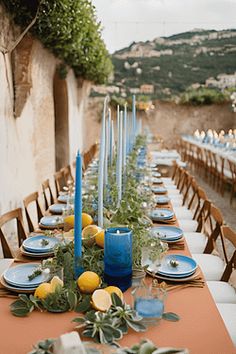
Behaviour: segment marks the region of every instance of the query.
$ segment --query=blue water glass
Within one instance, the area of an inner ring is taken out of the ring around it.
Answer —
[[[116,227],[112,228],[105,229],[104,261],[104,278],[105,282],[109,285],[113,285],[119,287],[123,291],[127,290],[131,286],[132,278],[132,232],[129,228],[123,227]]]
[[[143,317],[145,319],[159,319],[161,318],[164,311],[164,303],[163,301],[156,298],[147,298],[137,297],[135,301],[135,308],[139,315]]]

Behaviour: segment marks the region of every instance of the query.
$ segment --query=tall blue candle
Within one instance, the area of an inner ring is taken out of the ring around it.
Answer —
[[[123,111],[120,112],[119,127],[119,131],[118,144],[117,163],[117,176],[118,194],[118,205],[119,207],[122,197],[122,150],[123,126]]]
[[[105,149],[105,124],[106,108],[108,99],[108,95],[104,100],[103,113],[101,130],[100,143],[99,160],[98,181],[98,225],[99,227],[103,227],[103,204],[104,184],[104,169]]]
[[[123,170],[125,174],[126,164],[126,154],[127,146],[126,148],[127,140],[127,104],[125,104],[124,109],[123,126],[123,149],[122,151],[123,155],[122,159],[123,165]]]
[[[74,212],[75,218],[74,223],[74,269],[76,278],[83,272],[82,263],[82,161],[81,156],[79,151],[78,151],[76,159],[76,163],[75,184],[75,189]]]
[[[119,182],[119,148],[120,150],[119,145],[120,137],[119,139],[120,133],[120,117],[119,104],[117,107],[117,137],[116,154],[117,158],[116,165],[116,182],[118,186]]]
[[[136,99],[135,95],[133,95],[132,100],[132,144],[136,143],[135,142],[136,132]]]

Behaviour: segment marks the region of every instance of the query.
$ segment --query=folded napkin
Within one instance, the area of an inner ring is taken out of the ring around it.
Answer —
[[[183,250],[185,249],[185,245],[184,241],[178,241],[180,242],[172,243],[168,243],[168,246],[169,250]]]
[[[18,295],[13,293],[9,290],[7,289],[0,283],[0,298],[5,297],[9,298],[13,298],[14,299],[18,297]]]

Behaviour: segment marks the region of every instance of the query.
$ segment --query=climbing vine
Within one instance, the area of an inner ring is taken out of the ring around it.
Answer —
[[[101,25],[96,18],[95,8],[89,0],[0,0],[4,5],[13,18],[14,22],[24,28],[29,24],[37,13],[37,18],[35,24],[30,28],[31,33],[39,39],[44,45],[47,48],[66,65],[74,70],[76,76],[80,76],[99,84],[105,83],[112,71],[112,66],[109,54],[101,37]]]

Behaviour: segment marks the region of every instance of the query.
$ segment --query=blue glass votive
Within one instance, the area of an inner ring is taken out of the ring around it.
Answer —
[[[123,227],[115,227],[106,229],[105,234],[104,257],[104,278],[105,282],[109,285],[113,285],[119,287],[123,291],[127,290],[131,286],[132,280],[132,232],[129,228]]]

